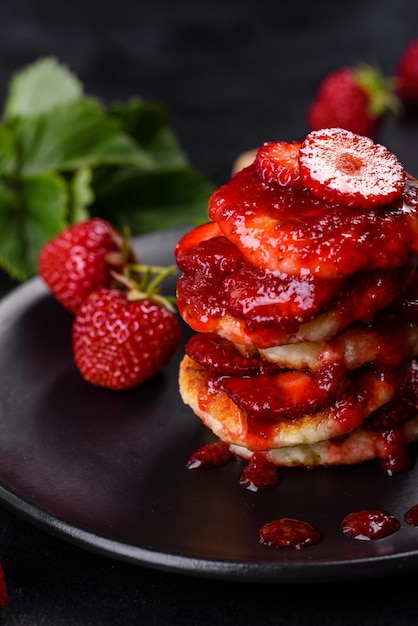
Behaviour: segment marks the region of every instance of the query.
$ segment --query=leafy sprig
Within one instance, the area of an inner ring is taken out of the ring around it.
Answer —
[[[102,216],[121,230],[128,228],[133,235],[186,222],[199,222],[207,219],[207,201],[214,188],[206,178],[192,167],[169,126],[167,113],[162,104],[134,98],[128,102],[106,106],[97,99],[86,94],[80,81],[68,68],[52,56],[38,60],[11,78],[0,126],[0,268],[13,278],[22,281],[36,274],[39,252],[46,242],[71,224],[91,216]]]

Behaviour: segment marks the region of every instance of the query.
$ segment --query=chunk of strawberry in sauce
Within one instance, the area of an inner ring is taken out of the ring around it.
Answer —
[[[222,235],[222,232],[217,224],[209,221],[198,226],[184,234],[177,243],[174,251],[176,259],[186,251],[201,242],[216,236]]]
[[[223,236],[216,236],[203,241],[189,248],[183,249],[178,248],[176,260],[180,270],[186,274],[198,274],[205,277],[221,277],[234,271],[241,266],[243,259],[243,255],[235,245]]]
[[[254,356],[242,354],[238,351],[230,341],[212,333],[195,334],[188,342],[185,349],[186,354],[195,361],[202,365],[211,372],[215,372],[219,375],[255,375],[263,371],[277,371],[277,366],[267,361],[263,361],[258,354]]]
[[[242,254],[235,245],[224,237],[213,237],[178,252],[178,263],[184,274],[177,283],[177,304],[180,314],[196,332],[215,332],[219,329],[218,323],[227,313],[243,321],[242,327],[258,348],[286,342],[282,335],[295,333],[301,324],[311,320],[322,313],[327,307],[332,309],[341,329],[355,319],[369,323],[380,310],[391,305],[408,286],[415,273],[415,262],[412,260],[400,268],[385,270],[365,270],[342,279],[324,280],[309,273],[301,277],[265,270],[245,261]]]
[[[336,295],[343,282],[342,280],[321,280],[310,274],[300,277],[269,271],[247,263],[227,276],[222,283],[222,289],[225,296],[227,310],[234,315],[259,324],[272,323],[284,328],[288,326],[288,320],[297,320],[298,324],[311,319],[329,304]]]
[[[347,388],[350,382],[341,364],[336,363],[315,373],[296,370],[280,372],[275,374],[263,373],[251,378],[233,376],[220,378],[216,383],[225,390],[231,399],[241,408],[247,411],[253,419],[261,419],[265,421],[281,419],[291,419],[305,413],[313,412],[329,404]]]
[[[309,272],[323,278],[340,278],[362,269],[385,269],[398,267],[405,263],[410,255],[418,253],[418,183],[408,178],[402,195],[392,203],[369,210],[337,204],[329,204],[308,191],[262,181],[254,164],[238,173],[214,193],[209,200],[209,217],[217,222],[224,235],[237,245],[247,260],[257,266],[294,275],[303,275]]]

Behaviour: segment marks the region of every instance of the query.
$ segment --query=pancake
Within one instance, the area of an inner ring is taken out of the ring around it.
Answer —
[[[286,309],[286,303],[276,305],[277,315],[272,319],[257,308],[257,316],[252,312],[243,318],[229,311],[228,294],[224,292],[223,281],[217,280],[211,275],[207,278],[196,272],[192,274],[183,274],[177,282],[177,304],[180,315],[191,328],[198,332],[215,332],[234,343],[263,349],[292,343],[329,341],[354,321],[372,322],[381,310],[402,301],[402,296],[415,277],[416,257],[412,257],[405,265],[394,270],[386,271],[382,270],[363,273],[344,283],[344,288],[335,294],[332,303],[307,322],[297,315],[292,320],[279,312]]]
[[[296,466],[351,465],[374,459],[384,460],[388,469],[405,470],[408,445],[418,440],[418,293],[418,183],[386,148],[341,129],[327,129],[310,133],[302,143],[265,142],[249,165],[233,174],[232,179],[215,191],[208,202],[209,221],[186,234],[177,244],[174,255],[182,274],[177,285],[177,307],[182,318],[197,334],[188,341],[179,371],[179,392],[184,403],[236,456],[249,460],[258,453],[275,465]]]
[[[288,467],[303,466],[309,468],[343,465],[354,465],[363,463],[367,461],[380,460],[384,462],[388,459],[388,446],[387,441],[380,431],[376,431],[359,428],[345,437],[336,438],[311,444],[305,444],[285,447],[269,450],[264,453],[265,458],[273,464],[282,467]],[[402,441],[402,445],[405,450],[413,443],[418,442],[418,417],[414,417],[398,428],[397,435]],[[232,444],[228,447],[234,455],[248,462],[255,452],[242,446]]]
[[[381,374],[365,371],[350,391],[342,398],[318,411],[299,415],[295,418],[281,419],[273,421],[251,420],[247,411],[238,407],[225,391],[213,385],[213,379],[207,369],[185,355],[180,365],[179,376],[179,388],[182,399],[214,434],[227,443],[243,447],[253,451],[264,451],[291,446],[314,443],[341,436],[361,426],[366,418],[383,405],[389,402],[394,398],[396,390],[393,380],[383,380]],[[253,381],[249,377],[246,383],[250,386]]]

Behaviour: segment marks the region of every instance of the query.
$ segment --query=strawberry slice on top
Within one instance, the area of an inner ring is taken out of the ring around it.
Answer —
[[[257,151],[254,163],[258,173],[264,181],[270,183],[274,182],[284,186],[292,185],[295,186],[300,186],[300,182],[299,163],[298,159],[301,142],[290,142],[280,141],[278,142],[265,142]]]
[[[326,128],[309,133],[299,149],[299,168],[302,181],[314,195],[329,203],[371,209],[392,202],[401,196],[405,185],[406,175],[404,168],[395,155],[382,145],[376,143],[371,139],[340,128]]]

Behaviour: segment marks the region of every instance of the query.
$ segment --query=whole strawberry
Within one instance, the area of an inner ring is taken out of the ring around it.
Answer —
[[[400,59],[396,69],[395,74],[397,93],[401,101],[408,106],[418,105],[418,39],[415,39],[406,47]]]
[[[8,590],[3,567],[1,560],[0,562],[0,610],[2,610],[6,605],[8,601]]]
[[[115,390],[129,389],[139,385],[157,374],[172,358],[181,344],[181,329],[179,320],[168,299],[157,293],[156,286],[173,268],[156,268],[161,271],[159,278],[150,283],[144,291],[135,287],[125,290],[113,288],[102,288],[90,294],[81,307],[74,321],[72,338],[75,363],[86,381],[95,385]]]
[[[399,103],[391,83],[383,78],[379,71],[369,66],[347,67],[340,68],[328,74],[321,83],[314,99],[307,111],[307,120],[311,131],[329,127],[339,127],[364,136],[375,138],[387,114],[398,110]]]
[[[42,248],[39,259],[38,272],[41,277],[49,287],[55,298],[69,311],[76,313],[88,295],[95,290],[112,284],[111,271],[121,269],[126,260],[132,254],[123,238],[116,228],[108,222],[100,218],[91,218],[84,221],[74,224],[51,240]]]

